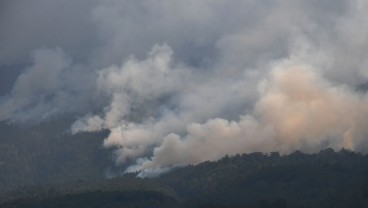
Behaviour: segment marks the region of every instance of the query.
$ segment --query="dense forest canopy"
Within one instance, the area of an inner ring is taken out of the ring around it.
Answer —
[[[14,191],[1,194],[2,207],[94,207],[117,207],[121,206],[136,207],[249,207],[262,208],[266,207],[275,208],[298,207],[302,208],[337,207],[363,207],[368,205],[368,156],[343,149],[337,152],[331,149],[325,149],[316,154],[306,154],[298,151],[291,154],[282,156],[277,151],[268,154],[256,153],[228,156],[213,162],[206,162],[193,166],[179,167],[169,172],[153,178],[137,178],[138,173],[128,173],[113,179],[104,179],[64,183],[57,185],[30,186],[19,188]]]

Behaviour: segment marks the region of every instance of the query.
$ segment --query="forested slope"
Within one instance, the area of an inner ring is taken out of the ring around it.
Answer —
[[[65,131],[70,123],[70,117],[67,116],[61,119],[55,119],[51,121],[32,126],[25,126],[13,125],[2,122],[0,124],[0,192],[9,191],[15,188],[26,185],[49,184],[55,184],[83,180],[93,180],[105,178],[105,172],[112,163],[110,158],[111,152],[102,147],[102,143],[104,138],[108,132],[92,133],[85,133],[76,135],[72,135]]]
[[[177,168],[156,178],[146,179],[135,178],[136,173],[126,174],[118,178],[93,182],[72,183],[58,186],[38,187],[30,187],[2,195],[2,207],[93,207],[234,207],[274,208],[289,207],[308,207],[312,208],[327,207],[341,208],[346,207],[366,207],[368,203],[368,156],[352,152],[348,150],[343,150],[336,152],[331,149],[327,149],[315,154],[306,154],[299,152],[295,152],[289,155],[281,156],[277,153],[264,154],[260,153],[255,153],[231,156],[227,156],[216,162],[206,162],[193,166]]]

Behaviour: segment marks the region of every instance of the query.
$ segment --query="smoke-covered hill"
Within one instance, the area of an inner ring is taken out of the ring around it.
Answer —
[[[217,160],[227,154],[276,151],[287,154],[297,150],[312,153],[328,148],[340,149],[345,148],[364,153],[368,153],[368,96],[365,84],[368,80],[368,24],[367,17],[368,3],[364,0],[294,0],[274,1],[234,0],[230,1],[216,0],[76,0],[72,1],[44,0],[15,1],[1,0],[0,8],[0,121],[27,124],[41,123],[58,116],[66,114],[78,115],[65,128],[74,134],[83,133],[92,133],[107,129],[110,133],[100,142],[103,146],[114,150],[114,161],[124,166],[127,171],[145,170],[145,174],[164,171],[174,166],[196,164],[209,160]]]
[[[298,151],[313,154],[327,148],[338,150],[345,148],[361,154],[368,154],[368,1],[364,0],[262,0],[174,0],[30,0],[24,1],[0,0],[0,192],[7,191],[26,185],[60,184],[103,179],[107,176],[116,176],[123,172],[138,172],[138,177],[152,176],[167,173],[154,181],[174,189],[180,200],[176,201],[153,188],[148,201],[157,197],[168,203],[220,204],[228,199],[234,204],[266,207],[287,204],[313,206],[315,202],[326,207],[348,206],[359,207],[364,203],[362,191],[356,184],[364,184],[361,173],[365,171],[365,157],[345,152],[328,154],[337,161],[328,161],[322,154],[307,156],[298,154],[283,157],[254,154],[226,159],[213,163],[227,155],[276,152],[285,155]],[[111,194],[104,190],[102,194],[81,192],[70,194],[74,201],[81,197],[111,199]],[[140,199],[146,195],[138,190],[133,195]],[[166,172],[180,167],[187,167],[178,171]],[[204,200],[197,203],[197,196]],[[332,182],[326,185],[323,180]]]
[[[307,208],[332,207],[336,208],[357,207],[364,207],[368,205],[368,156],[359,154],[346,150],[335,152],[331,149],[326,149],[317,154],[306,154],[299,152],[295,152],[289,155],[281,156],[277,153],[265,154],[257,153],[238,155],[223,158],[215,162],[205,162],[198,165],[179,168],[155,178],[147,179],[135,178],[136,173],[127,174],[118,178],[92,182],[83,182],[67,184],[51,187],[30,187],[2,195],[2,207],[34,207],[38,208],[49,207],[149,207],[238,207],[271,208]]]

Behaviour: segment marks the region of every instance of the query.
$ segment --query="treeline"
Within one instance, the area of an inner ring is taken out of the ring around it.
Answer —
[[[264,154],[257,153],[238,155],[231,157],[225,157],[216,162],[207,162],[177,170],[161,176],[160,180],[174,188],[181,197],[196,204],[208,204],[212,207],[230,205],[252,207],[335,207],[363,207],[368,204],[368,156],[357,153],[344,149],[338,152],[331,149],[327,149],[315,154],[305,154],[298,151],[286,156],[281,156],[277,153]]]
[[[214,162],[206,162],[193,166],[182,167],[152,179],[142,179],[136,178],[134,173],[128,174],[112,179],[93,182],[84,182],[68,184],[52,187],[34,187],[24,188],[11,193],[3,194],[0,207],[102,207],[216,207],[284,208],[324,208],[368,207],[368,156],[343,149],[337,152],[331,149],[327,149],[315,154],[305,154],[297,151],[289,155],[282,156],[277,152],[268,154],[256,153],[228,156]]]
[[[61,207],[91,208],[108,207],[148,207],[172,207],[180,204],[174,190],[154,180],[134,178],[135,177],[123,177],[92,182],[81,182],[69,184],[65,184],[56,186],[39,186],[23,187],[18,190],[0,195],[0,207],[32,208]]]

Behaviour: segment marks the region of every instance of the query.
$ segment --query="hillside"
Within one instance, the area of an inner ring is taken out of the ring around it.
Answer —
[[[105,172],[112,163],[110,156],[110,152],[102,147],[102,141],[108,132],[92,133],[85,133],[76,135],[72,135],[65,131],[70,123],[71,118],[67,116],[60,119],[56,119],[33,126],[25,126],[13,125],[2,122],[0,124],[0,192],[9,191],[21,186],[30,185],[55,184],[76,181],[85,181],[105,178]]]
[[[157,178],[147,179],[135,178],[133,173],[124,175],[118,178],[91,182],[72,183],[58,186],[24,188],[20,190],[2,195],[2,207],[117,207],[121,206],[128,207],[253,207],[257,208],[270,207],[301,207],[305,208],[334,207],[364,207],[368,205],[368,156],[345,150],[335,152],[331,149],[327,149],[315,154],[306,154],[299,152],[295,152],[289,155],[281,156],[277,153],[266,154],[256,153],[231,156],[227,156],[216,162],[207,162],[192,166],[178,168]]]

